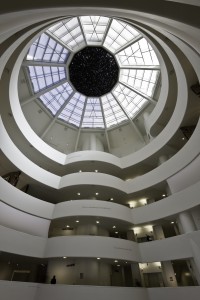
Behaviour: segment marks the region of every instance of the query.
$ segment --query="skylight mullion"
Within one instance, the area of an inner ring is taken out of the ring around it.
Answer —
[[[62,46],[68,50],[68,51],[73,52],[73,49],[70,47],[66,45],[68,44],[66,44],[55,35],[51,32],[50,31],[46,31],[45,34],[46,34],[57,42],[61,44]]]
[[[85,44],[87,45],[87,42],[86,37],[83,30],[82,23],[81,25],[80,17],[77,17],[79,26],[81,30],[81,32],[83,36]]]
[[[69,31],[69,33],[71,37],[67,42],[68,44],[72,42],[73,40],[76,44],[76,47],[79,46],[79,45],[76,40],[76,38],[77,38],[82,34],[78,33],[75,35],[73,36]],[[62,37],[63,38],[66,34]],[[73,51],[73,47],[72,50],[70,51]]]
[[[120,70],[125,69],[134,69],[138,70],[136,69],[145,70],[160,70],[160,66],[156,65],[150,66],[152,65],[129,65],[125,66],[122,66],[121,65]]]
[[[77,28],[79,27],[79,23],[74,26],[74,27],[69,30],[67,27],[67,23],[69,22],[64,23],[63,21],[63,27],[65,27],[66,31],[62,33],[59,37],[61,39],[67,34],[69,34],[73,39],[72,31]]]
[[[40,76],[36,75],[36,70],[35,69],[36,67],[34,65],[33,69],[34,67],[35,76],[36,82],[37,80],[37,84],[39,88],[40,91],[40,83],[38,79],[39,77]],[[46,82],[46,81],[45,80],[45,82]]]
[[[48,47],[48,42],[49,44],[50,37],[48,37],[48,39],[45,46],[44,45],[44,50],[41,60],[45,59],[44,58],[44,56]]]
[[[102,113],[103,119],[105,130],[106,139],[109,152],[111,152],[110,142],[109,139],[107,130],[107,126],[104,112],[103,107],[102,100],[100,97],[99,101],[100,99],[100,104]]]
[[[51,76],[52,80],[53,83],[52,69],[51,67],[50,69],[50,73],[45,73],[44,67],[42,65],[41,69],[42,68],[44,76],[43,76],[45,81],[45,85],[48,86],[47,77],[46,79],[47,76]]]
[[[107,126],[108,127],[112,127],[110,126],[118,124],[117,125],[124,120],[124,116],[127,121],[127,118],[125,114],[123,112],[113,96],[112,95],[111,93],[105,96],[101,97],[107,100],[102,100],[103,107],[106,106],[108,107],[106,108],[104,108],[105,114],[105,118]],[[118,119],[116,115],[117,114],[119,114],[117,113],[122,113],[122,114]],[[117,111],[114,110],[115,106],[117,109]],[[110,96],[112,97],[110,100]],[[112,125],[109,125],[110,124]]]
[[[99,40],[98,34],[96,30],[97,27],[100,20],[100,15],[98,19],[98,20],[94,26],[94,23],[92,21],[91,17],[90,17],[94,31],[93,29],[92,37],[94,34],[94,32]]]
[[[118,34],[116,38],[114,40],[112,37],[112,41],[113,41],[111,45],[110,45],[111,47],[114,42],[115,42],[119,45],[118,41],[117,43],[116,41],[122,32],[123,32],[124,28],[123,26],[123,28],[120,32],[119,34],[118,30],[117,32],[115,28],[112,28],[113,32],[114,30],[116,34]]]
[[[52,90],[63,84],[68,83],[67,79],[65,79],[55,84],[48,87],[49,88],[44,89],[41,91],[37,93],[36,93],[27,99],[21,102],[21,106],[23,106],[31,102],[37,98],[38,98],[44,94],[51,91]]]
[[[111,93],[113,97],[116,101],[126,116],[128,120],[132,122],[132,120],[129,115],[124,108],[120,102],[120,100],[119,102],[116,96],[115,96],[113,92],[111,92]]]
[[[107,36],[108,32],[110,29],[112,23],[112,19],[110,17],[109,19],[109,23],[108,21],[107,27],[102,40],[101,45],[103,46],[104,43]]]
[[[83,121],[86,108],[88,98],[86,98],[85,101],[82,113],[80,122],[79,127],[79,128],[76,140],[75,147],[74,149],[76,150],[74,150],[76,153],[78,145],[81,131],[82,127],[82,125]]]
[[[155,100],[152,98],[146,95],[140,91],[136,89],[135,89],[127,84],[122,82],[123,81],[119,81],[119,83],[131,90],[135,93],[139,95],[144,98],[150,102],[154,103],[155,104],[157,103],[156,100]]]
[[[33,61],[23,61],[22,65],[25,66],[43,66],[58,67],[66,67],[66,64],[64,63],[53,62],[41,61],[31,60]]]
[[[143,141],[146,143],[143,136],[142,135],[140,131],[136,125],[133,120],[129,115],[122,105],[118,100],[116,96],[115,96],[113,92],[111,92],[112,95],[116,101],[117,102],[124,113],[132,126],[138,135],[142,140]]]
[[[39,43],[41,36],[37,39],[37,42],[35,46],[36,46],[35,49],[33,57],[34,58],[36,54],[36,52],[39,46]],[[34,44],[34,43],[33,42],[33,44]]]
[[[59,109],[55,115],[46,128],[40,136],[41,139],[43,139],[51,128],[58,118],[60,114],[64,109],[67,104],[67,101],[66,101],[62,104],[64,105],[61,105]],[[69,96],[70,99],[74,96],[75,92],[71,92],[73,93]]]
[[[100,19],[100,16],[99,18],[95,26],[94,23],[93,23],[90,15],[91,23],[92,21],[93,31],[92,36],[93,36],[95,32],[96,35],[98,39],[98,36],[96,30],[97,25]]]
[[[139,43],[138,44],[139,48],[141,53],[144,54],[142,53],[147,52],[149,51],[145,51],[143,52]],[[143,56],[142,54],[142,59],[145,66],[145,61]]]
[[[152,56],[152,51],[149,47],[150,45],[148,43],[149,52],[151,57],[152,62],[154,62],[154,60]]]
[[[70,32],[66,25],[67,23],[64,24],[63,22],[63,24],[67,31],[67,35],[68,34],[70,35],[72,39],[68,41],[69,44],[72,40],[73,41],[75,42],[78,47],[79,45],[76,40],[76,38],[80,36],[81,35],[79,32],[77,35],[73,35],[72,33],[74,29],[79,28],[80,28],[81,33],[82,33],[82,29],[81,31],[82,28],[79,24],[79,20],[80,19],[76,18],[78,23],[71,29],[70,28]],[[64,35],[59,37],[61,40],[65,35],[66,37],[66,31]],[[84,40],[84,36],[83,34],[83,38]],[[87,46],[87,43],[86,44]]]
[[[51,56],[50,60],[51,60],[54,54],[55,51],[57,54],[56,50],[57,44],[55,42],[54,48],[51,48],[49,45],[49,48],[53,50]],[[50,41],[50,36],[49,39]],[[45,56],[45,53],[44,54]],[[59,62],[59,59],[58,60]]]

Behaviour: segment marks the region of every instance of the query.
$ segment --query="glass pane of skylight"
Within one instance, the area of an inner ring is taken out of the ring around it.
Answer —
[[[86,99],[87,98],[79,93],[75,93],[74,95],[69,101],[66,105],[62,112],[60,114],[58,118],[59,118],[67,122],[77,126],[80,126],[81,118],[83,112],[84,104]]]
[[[134,88],[149,96],[153,96],[154,91],[157,81],[160,71],[156,70],[143,70],[125,69],[121,69],[120,74],[120,81],[125,83]]]
[[[105,17],[97,16],[82,16],[84,17],[80,17],[80,19],[84,33],[86,39],[88,44],[96,42],[94,44],[101,43],[103,39],[109,22],[109,18]]]
[[[26,59],[29,60],[40,61],[61,63],[66,62],[66,60],[69,55],[69,50],[68,50],[44,33],[31,45],[31,46],[27,55]]]
[[[89,128],[104,128],[104,124],[102,112],[99,98],[88,98],[84,114],[82,125],[82,127]]]
[[[144,65],[150,65],[148,66],[155,65],[159,65],[159,62],[154,50],[152,48],[145,38],[142,38],[142,39],[137,42],[136,42],[122,51],[117,54],[117,57],[121,65],[124,66]]]
[[[31,81],[33,85],[33,89],[35,93],[52,85],[66,78],[66,72],[64,67],[60,67],[42,66],[28,66],[28,68],[30,76]]]
[[[65,44],[72,50],[78,49],[79,47],[84,45],[85,44],[81,29],[79,25],[78,19],[75,17],[76,18],[68,19],[64,20],[49,28],[48,31],[50,32],[54,35]]]
[[[113,91],[113,93],[118,101],[119,101],[123,108],[131,118],[139,112],[142,106],[148,102],[146,99],[119,83]]]
[[[73,91],[72,87],[67,82],[63,84],[40,96],[40,99],[45,106],[50,110],[53,115],[55,115],[60,108],[66,101],[69,97],[70,95]]]
[[[119,124],[125,120],[127,120],[127,116],[126,116],[121,108],[111,93],[110,93],[106,95],[102,97],[101,97],[104,114],[107,128],[111,127],[115,125]]]
[[[113,19],[105,40],[104,45],[107,48],[114,53],[129,42],[139,35],[139,34],[134,28],[127,24],[123,22]]]

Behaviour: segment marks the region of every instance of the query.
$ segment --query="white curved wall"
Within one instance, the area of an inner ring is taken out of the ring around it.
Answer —
[[[199,197],[200,187],[199,182],[177,193],[171,195],[161,200],[154,203],[133,209],[132,210],[132,216],[134,224],[141,224],[168,217],[168,216],[172,216],[181,212],[192,208],[199,205]]]
[[[50,221],[45,219],[33,216],[15,209],[1,202],[0,203],[0,225],[20,231],[26,233],[33,235],[33,236],[48,237],[48,233],[49,229]]]
[[[16,214],[18,210],[27,213],[27,220],[31,219],[31,215],[50,220],[60,218],[74,216],[95,216],[112,218],[122,220],[136,225],[149,222],[171,216],[199,205],[199,195],[200,189],[199,182],[181,191],[171,195],[155,203],[132,209],[126,207],[122,205],[106,201],[90,200],[86,200],[84,199],[64,202],[54,205],[30,196],[22,192],[8,183],[5,179],[0,178],[0,197],[2,202],[16,209]],[[22,232],[26,230],[26,225],[24,222],[23,228],[21,227]]]
[[[114,204],[102,203],[102,207],[96,200],[93,207],[88,207],[89,203],[85,200],[81,203],[75,201],[71,203],[62,203],[54,206],[29,196],[10,186],[0,178],[1,187],[0,194],[1,200],[19,209],[40,217],[49,219],[75,215],[80,210],[81,215],[98,215],[111,218],[115,216],[119,219],[137,224],[171,216],[200,204],[199,197],[199,182],[196,183],[198,174],[197,169],[198,159],[192,162],[199,154],[199,137],[200,123],[190,140],[175,156],[154,170],[129,182],[125,182],[113,176],[102,174],[87,173],[87,179],[85,174],[72,174],[60,178],[40,168],[24,156],[16,147],[1,123],[1,148],[7,157],[26,173],[40,182],[55,188],[63,188],[80,184],[93,184],[111,187],[129,194],[151,187],[167,179],[173,193],[176,193],[159,202],[143,207],[131,210]],[[147,262],[152,261],[195,257],[195,253],[199,253],[200,245],[200,231],[140,245],[133,242],[111,238],[82,236],[70,237],[46,238],[49,221],[29,215],[0,203],[2,210],[6,214],[1,216],[0,237],[0,250],[8,252],[36,257],[54,257],[66,255],[71,256],[117,258],[132,261],[142,261]],[[141,162],[164,147],[181,125],[184,118],[188,103],[188,88],[191,82],[186,71],[182,66],[180,56],[174,54],[171,47],[157,37],[157,41],[163,44],[163,48],[170,54],[178,79],[178,96],[175,110],[167,126],[156,139],[140,151],[121,159],[117,159],[113,156],[101,154],[95,160],[110,162],[119,167],[125,168]],[[110,10],[106,14],[117,13],[121,16],[135,18],[135,20],[144,21],[166,35],[166,30],[176,34],[181,38],[190,37],[191,45],[199,51],[197,31],[192,27],[165,17],[152,15],[151,18],[142,12]],[[21,26],[25,26],[34,21],[56,15],[77,13],[77,8],[50,10],[46,13],[45,10],[35,11],[24,12],[10,14],[8,20],[4,15],[0,22],[4,23],[2,29],[10,35],[13,31],[13,24],[10,20],[14,17],[17,24],[16,31]],[[190,289],[185,290],[185,295],[179,288],[177,292],[167,289],[166,295],[159,289],[149,291],[149,299],[171,299],[191,297]],[[48,299],[55,298],[58,288],[61,300],[67,289],[58,287],[42,287],[37,297],[44,299],[48,294]],[[140,300],[147,296],[143,289],[126,289],[126,297],[132,299],[134,293]],[[104,297],[119,299],[124,298],[124,294],[115,288]],[[185,46],[182,50],[189,54],[195,70],[199,73],[197,55],[192,59],[192,52]],[[81,161],[81,156],[87,157],[87,152],[72,157],[71,161],[62,157],[63,161],[67,163]],[[16,95],[16,83],[12,84],[10,94],[14,99]],[[22,216],[26,222],[32,222],[32,228],[21,221]],[[86,11],[97,12],[97,9],[82,9],[82,14]],[[197,289],[191,290],[195,299],[197,299]],[[73,289],[73,299],[78,297],[80,289],[77,293]],[[7,220],[6,216],[13,215],[13,220]],[[98,9],[100,14],[105,13],[105,9]],[[87,290],[86,296],[91,295],[92,290]],[[44,238],[39,235],[39,226],[43,226],[40,233]],[[23,25],[21,24],[22,15],[25,19]],[[48,149],[44,151],[45,155],[49,156]],[[162,111],[157,110],[156,118]],[[95,157],[97,153],[92,153],[90,157]],[[178,41],[175,36],[173,41]],[[24,128],[24,123],[19,126]],[[16,105],[13,100],[12,105]],[[13,108],[17,112],[17,107]]]
[[[54,210],[52,218],[53,219],[72,216],[76,216],[78,212],[79,217],[80,216],[95,216],[112,218],[126,221],[132,223],[132,221],[131,210],[127,207],[118,204],[105,201],[91,200],[93,201],[89,200],[81,199],[83,200],[78,200],[66,202],[64,202],[56,204]]]
[[[53,214],[54,206],[53,204],[46,202],[31,196],[19,190],[0,177],[0,199],[5,203],[15,208],[33,215],[35,215],[42,218],[51,219]]]
[[[66,298],[69,300],[79,299],[86,300],[93,298],[95,294],[95,299],[98,300],[104,299],[107,300],[113,299],[118,300],[124,299],[125,300],[132,300],[134,296],[134,300],[158,300],[162,299],[165,300],[178,299],[187,300],[191,298],[194,300],[199,300],[200,287],[189,287],[169,288],[165,288],[164,294],[162,288],[136,288],[114,287],[83,286],[61,285],[52,286],[52,285],[30,283],[14,282],[0,281],[0,285],[2,300],[12,299],[19,300],[26,298],[30,300],[42,300],[46,299],[51,300],[66,300]]]
[[[44,253],[46,244],[46,238],[35,236],[21,232],[2,226],[0,226],[0,245],[1,251],[18,254],[21,255],[35,257],[44,257]]]
[[[0,226],[0,251],[41,258],[61,257],[65,256],[70,257],[85,257],[118,259],[133,262],[145,262],[164,261],[190,258],[194,256],[196,257],[196,251],[194,254],[194,244],[197,251],[200,251],[200,231],[192,232],[191,233],[160,240],[140,244],[130,241],[116,238],[93,236],[71,236],[48,238],[38,237]]]
[[[57,237],[48,239],[46,249],[45,256],[48,257],[66,256],[77,257],[89,257],[112,258],[116,258],[125,260],[136,261],[140,260],[140,255],[138,249],[138,245],[135,243],[130,241],[107,237],[85,236],[69,236],[67,237]]]

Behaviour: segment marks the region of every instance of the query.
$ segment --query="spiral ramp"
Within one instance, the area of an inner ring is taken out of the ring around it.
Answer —
[[[1,47],[0,68],[1,79],[0,86],[0,148],[0,287],[2,300],[21,299],[93,299],[91,298],[152,300],[163,299],[199,299],[200,286],[200,188],[199,159],[200,145],[200,124],[199,120],[200,104],[200,76],[199,19],[200,5],[199,1],[125,1],[100,1],[96,4],[87,0],[85,6],[78,0],[72,3],[60,0],[53,4],[44,1],[29,3],[21,1],[11,4],[1,3],[0,34]],[[100,134],[94,130],[87,133],[83,130],[77,130],[78,139],[66,135],[71,129],[60,123],[55,123],[62,133],[60,139],[73,144],[73,151],[62,151],[51,144],[54,128],[56,137],[60,133],[52,126],[45,139],[40,136],[36,124],[47,118],[43,108],[36,114],[34,110],[38,109],[38,104],[27,86],[31,79],[24,76],[22,68],[27,51],[38,36],[53,24],[67,18],[86,15],[113,17],[137,29],[151,44],[159,58],[161,77],[157,87],[159,91],[155,103],[150,103],[150,109],[141,113],[134,123],[134,129],[132,133],[124,126],[105,131],[106,151],[102,151],[98,145]],[[96,142],[95,147],[85,149],[80,147],[87,135],[91,139]],[[57,279],[57,285],[48,285],[53,274]],[[128,149],[130,138],[137,147]],[[116,139],[120,141],[116,147]]]

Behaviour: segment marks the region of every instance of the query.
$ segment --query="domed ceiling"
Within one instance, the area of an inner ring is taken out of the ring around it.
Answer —
[[[110,18],[99,16],[82,16],[78,17],[68,18],[55,24],[37,38],[31,46],[26,56],[28,75],[30,79],[32,92],[37,96],[41,103],[51,114],[53,118],[59,120],[76,128],[89,128],[108,129],[127,122],[133,119],[150,103],[155,102],[153,97],[160,73],[160,69],[159,62],[154,50],[144,37],[132,26],[114,18]]]

